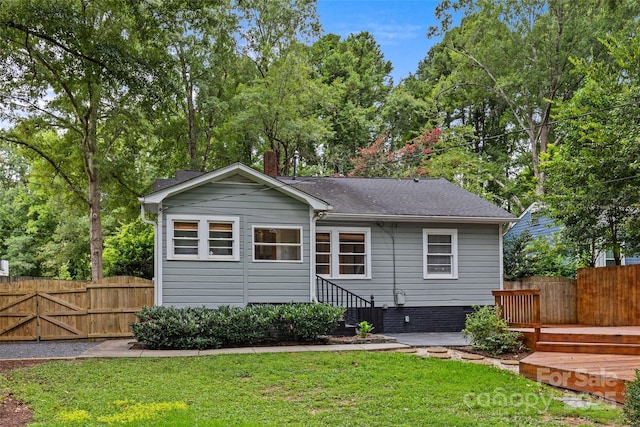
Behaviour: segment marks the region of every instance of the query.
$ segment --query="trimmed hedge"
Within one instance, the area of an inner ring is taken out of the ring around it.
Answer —
[[[314,340],[336,328],[339,320],[344,313],[344,308],[321,304],[300,303],[302,304],[258,305],[241,308],[224,306],[217,309],[209,309],[204,307],[192,308],[180,308],[160,306],[144,307],[136,314],[140,322],[131,324],[134,337],[149,349],[204,349],[248,345],[279,340],[307,341]]]

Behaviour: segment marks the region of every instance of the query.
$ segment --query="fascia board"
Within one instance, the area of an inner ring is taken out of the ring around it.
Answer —
[[[345,214],[328,212],[323,221],[332,220],[336,220],[353,221],[357,220],[364,221],[384,221],[407,222],[453,223],[484,224],[499,224],[517,222],[519,219],[515,217],[511,218],[493,217],[471,217],[449,216],[430,216],[408,215],[381,215],[359,214]]]

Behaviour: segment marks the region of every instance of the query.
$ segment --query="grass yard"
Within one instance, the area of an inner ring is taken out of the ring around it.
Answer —
[[[34,425],[45,426],[127,425],[134,426],[324,425],[357,426],[511,426],[594,425],[598,423],[622,425],[621,411],[604,404],[586,409],[572,409],[555,399],[559,392],[499,369],[470,363],[438,360],[400,353],[343,352],[331,353],[251,354],[185,358],[92,360],[47,363],[25,370],[17,370],[0,376],[0,390],[26,402],[34,411]]]

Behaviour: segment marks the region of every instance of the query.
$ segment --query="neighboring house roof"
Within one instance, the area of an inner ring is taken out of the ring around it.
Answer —
[[[362,219],[416,221],[447,221],[498,223],[518,221],[515,216],[475,195],[441,178],[413,179],[378,178],[328,177],[282,177],[273,178],[239,163],[208,173],[189,171],[179,171],[173,180],[157,180],[154,191],[140,200],[148,211],[154,212],[153,208],[165,198],[205,183],[219,180],[236,173],[243,175],[304,201],[317,210],[328,211],[328,217],[336,219]]]

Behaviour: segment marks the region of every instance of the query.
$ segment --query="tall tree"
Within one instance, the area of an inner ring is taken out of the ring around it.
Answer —
[[[313,62],[319,78],[332,89],[333,105],[329,111],[323,113],[331,124],[334,134],[323,147],[325,161],[329,170],[338,173],[347,172],[350,167],[348,159],[356,154],[357,148],[370,146],[385,128],[381,120],[381,109],[392,87],[392,80],[390,74],[392,70],[391,62],[386,60],[379,46],[372,35],[367,32],[349,35],[344,41],[334,34],[325,35],[313,45]]]
[[[251,132],[259,139],[265,140],[265,144],[256,144],[261,152],[271,148],[280,160],[279,172],[286,175],[289,173],[289,161],[297,150],[305,160],[317,161],[316,147],[324,142],[332,134],[329,124],[318,116],[318,111],[329,99],[327,87],[313,78],[306,45],[291,46],[285,56],[274,61],[265,77],[256,79],[246,86],[242,86],[236,101],[242,108],[234,119],[236,126]]]
[[[637,160],[640,156],[640,108],[637,103],[640,98],[640,42],[637,36],[638,25],[635,30],[607,38],[603,43],[607,50],[609,58],[594,62],[588,59],[576,61],[576,69],[585,76],[584,86],[567,102],[559,106],[557,119],[559,131],[563,137],[563,143],[552,149],[543,165],[548,174],[549,189],[546,199],[554,216],[564,224],[566,237],[588,254],[592,265],[599,252],[611,251],[617,265],[621,264],[621,255],[637,253],[640,248],[639,206],[640,166]]]
[[[157,150],[171,155],[169,163],[175,167],[204,170],[219,166],[218,157],[225,155],[216,150],[218,128],[227,120],[230,101],[234,94],[241,74],[238,69],[236,47],[239,37],[234,37],[239,31],[240,19],[230,0],[206,0],[190,3],[176,0],[148,4],[154,24],[159,30],[158,35],[167,49],[168,57],[165,65],[172,91],[164,98],[162,113],[156,119],[157,127],[156,132],[160,138]]]
[[[453,12],[462,13],[463,17],[455,37],[450,37],[446,44],[456,68],[447,79],[446,90],[477,88],[487,92],[485,99],[497,99],[508,108],[510,129],[522,132],[530,155],[530,167],[537,182],[537,193],[543,194],[545,186],[545,173],[539,168],[540,157],[558,136],[554,134],[552,117],[554,102],[569,99],[581,83],[580,73],[573,73],[572,57],[587,57],[598,58],[602,52],[597,46],[597,38],[630,24],[638,15],[638,5],[634,2],[625,1],[603,2],[599,0],[572,2],[557,0],[443,0],[438,7],[437,14],[442,22],[439,28],[433,28],[430,34],[441,34],[450,30]]]
[[[5,105],[1,117],[14,125],[10,131],[3,131],[0,140],[25,147],[45,159],[55,174],[67,184],[68,188],[86,207],[89,213],[92,280],[97,280],[103,276],[102,257],[103,234],[101,224],[101,187],[105,169],[119,144],[123,144],[123,137],[132,117],[132,106],[153,100],[153,90],[144,91],[152,82],[160,81],[153,71],[161,69],[150,61],[153,57],[144,47],[153,46],[153,29],[144,27],[142,5],[127,1],[92,2],[69,0],[55,2],[18,0],[2,3],[0,7],[0,38],[6,42],[6,47],[0,51],[0,62],[5,72],[0,80],[0,102]],[[55,130],[57,137],[42,138],[42,130]],[[77,180],[81,170],[85,180]]]
[[[240,86],[234,100],[235,108],[234,115],[225,126],[228,133],[244,140],[239,144],[250,144],[245,151],[262,153],[266,148],[274,149],[279,160],[279,172],[287,173],[293,150],[298,149],[311,158],[314,154],[313,144],[324,138],[328,131],[316,113],[318,104],[323,102],[324,96],[322,87],[312,79],[306,43],[310,43],[319,35],[320,29],[314,0],[274,0],[266,2],[259,0],[244,0],[237,3],[241,26],[239,33],[238,49],[243,58],[241,71],[246,73],[245,83]]]

